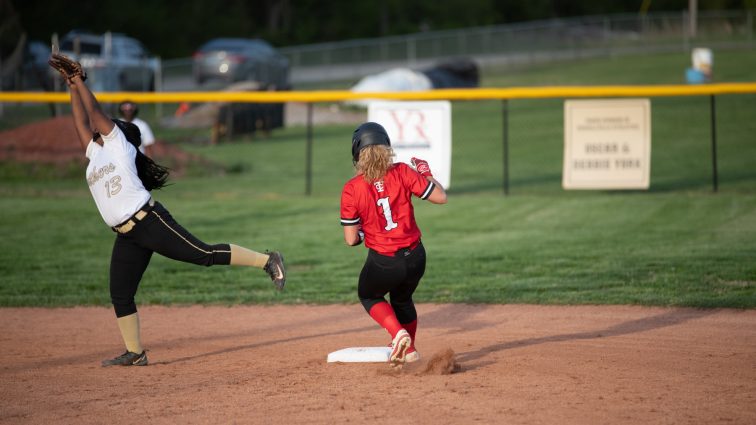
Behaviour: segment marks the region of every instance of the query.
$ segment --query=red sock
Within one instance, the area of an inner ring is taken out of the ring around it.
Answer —
[[[403,328],[408,331],[411,337],[412,341],[411,348],[414,348],[415,344],[415,338],[417,327],[417,319],[415,319],[415,320],[411,322],[406,324],[402,324]]]
[[[388,302],[383,301],[376,304],[370,309],[369,314],[377,323],[388,331],[393,339],[402,327],[402,326],[398,321],[392,308]]]

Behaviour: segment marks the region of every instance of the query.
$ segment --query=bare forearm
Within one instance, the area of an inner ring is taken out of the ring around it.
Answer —
[[[360,245],[364,239],[364,233],[360,230],[360,226],[344,226],[344,238],[347,245],[354,246]]]
[[[89,119],[89,125],[91,129],[102,134],[108,134],[112,131],[114,124],[108,116],[104,114],[99,103],[91,91],[82,80],[79,76],[73,77],[73,84],[77,91],[83,108]]]
[[[435,186],[432,193],[427,199],[429,201],[433,203],[440,204],[445,204],[447,201],[447,196],[445,190],[441,184],[432,176],[426,176],[426,179],[434,184]]]
[[[411,157],[411,164],[417,172],[426,178],[426,180],[434,184],[434,188],[429,196],[426,198],[429,202],[437,204],[444,204],[447,202],[447,198],[445,190],[441,184],[433,177],[428,162],[424,160],[415,157]]]
[[[88,115],[84,109],[77,89],[71,84],[70,88],[71,104],[74,123],[80,144],[85,149],[88,142],[91,139],[92,133],[89,123]]]

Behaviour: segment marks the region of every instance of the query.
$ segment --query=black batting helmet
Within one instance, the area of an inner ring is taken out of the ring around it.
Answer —
[[[357,162],[359,158],[359,152],[368,145],[381,145],[390,146],[390,139],[384,127],[377,123],[373,122],[366,122],[357,127],[353,134],[352,141],[352,151],[353,161]]]

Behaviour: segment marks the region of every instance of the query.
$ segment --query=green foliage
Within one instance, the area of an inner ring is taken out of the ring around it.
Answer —
[[[85,29],[101,33],[107,31],[122,32],[140,39],[148,49],[164,58],[188,57],[202,43],[214,37],[262,37],[280,46],[386,36],[432,30],[439,30],[598,14],[638,13],[641,1],[635,0],[619,0],[601,2],[590,0],[555,1],[539,0],[524,2],[481,0],[412,0],[359,1],[275,0],[253,2],[242,0],[211,1],[205,0],[170,0],[142,2],[135,8],[116,0],[79,0],[74,8],[65,2],[16,1],[14,5],[22,27],[30,38],[47,42],[54,32],[62,35],[73,29]],[[741,10],[753,5],[751,0],[711,0],[699,3],[699,10]],[[686,0],[656,0],[651,3],[650,12],[667,11],[678,12],[688,8]]]
[[[441,206],[415,201],[416,213],[428,254],[428,270],[414,299],[421,302],[678,305],[682,306],[756,308],[756,172],[753,168],[756,101],[755,95],[717,96],[720,191],[711,192],[709,101],[708,97],[652,99],[652,183],[650,191],[565,191],[561,189],[562,133],[562,100],[509,101],[511,196],[502,196],[501,101],[453,103],[453,165],[449,204]],[[206,242],[232,242],[258,250],[280,249],[285,255],[290,277],[285,292],[277,293],[263,271],[231,267],[203,268],[154,256],[140,288],[137,302],[162,304],[315,303],[356,303],[356,279],[366,253],[364,247],[345,247],[338,222],[340,190],[351,174],[349,138],[354,126],[316,126],[313,159],[313,196],[304,197],[305,129],[299,126],[277,131],[268,139],[243,140],[213,146],[183,142],[182,146],[234,172],[187,177],[155,194],[184,226]],[[83,180],[77,178],[0,179],[0,304],[48,306],[109,303],[107,283],[109,257],[114,234],[104,226]],[[533,84],[558,78],[565,84],[584,84],[591,81],[646,84],[675,79],[677,58],[654,56],[593,61],[552,69],[546,67],[487,77],[486,84]],[[753,65],[743,70],[718,52],[714,75],[755,80]],[[156,129],[163,136],[181,144],[187,134]],[[641,77],[632,67],[643,62]]]

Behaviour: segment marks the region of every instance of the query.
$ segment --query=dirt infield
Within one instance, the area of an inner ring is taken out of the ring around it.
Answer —
[[[102,368],[99,360],[120,353],[122,346],[112,311],[107,308],[35,309],[0,308],[0,361],[0,423],[206,423],[327,424],[333,423],[450,424],[491,423],[526,424],[756,423],[756,311],[581,306],[571,307],[509,305],[419,305],[420,322],[417,344],[423,360],[396,373],[383,364],[326,364],[327,353],[350,346],[376,346],[388,343],[388,337],[357,304],[344,306],[145,307],[140,310],[150,366]],[[460,368],[452,374],[442,355],[451,349]]]

